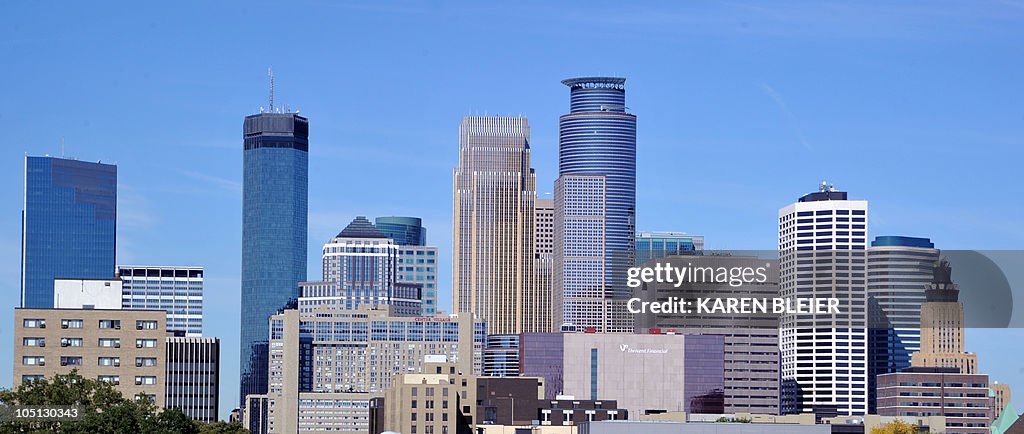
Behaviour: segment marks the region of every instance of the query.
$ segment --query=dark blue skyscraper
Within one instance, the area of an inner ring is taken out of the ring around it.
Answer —
[[[54,278],[113,278],[115,261],[117,170],[115,165],[80,161],[53,157],[25,157],[25,188],[22,243],[22,279],[21,306],[31,308],[53,308]]]
[[[625,308],[624,299],[631,295],[625,283],[627,268],[633,266],[635,225],[636,147],[636,116],[626,112],[624,78],[608,77],[584,77],[561,81],[570,88],[570,113],[559,118],[559,175],[555,187],[555,223],[554,282],[556,322],[560,317],[563,325],[602,332],[632,332],[632,320]]]
[[[415,217],[391,216],[385,217],[377,217],[375,220],[375,225],[378,230],[390,238],[394,240],[396,244],[403,246],[424,246],[426,243],[426,229],[422,225],[422,219]]]
[[[269,317],[298,296],[298,282],[306,280],[308,160],[308,120],[294,113],[261,113],[246,117],[244,123],[243,245],[242,249],[240,387],[242,403],[247,394],[267,393],[267,346]]]

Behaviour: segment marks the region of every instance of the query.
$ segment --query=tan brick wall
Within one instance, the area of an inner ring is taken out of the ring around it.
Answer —
[[[130,399],[139,393],[153,395],[156,405],[163,407],[165,391],[165,365],[166,313],[160,310],[101,310],[79,309],[20,309],[15,310],[14,369],[13,384],[18,385],[25,376],[42,375],[49,378],[57,374],[68,374],[75,368],[83,377],[96,379],[100,376],[119,376],[119,384],[115,387]],[[120,339],[120,348],[99,347],[100,338],[105,339]],[[99,359],[105,357],[119,357],[120,366],[100,366]],[[45,319],[45,327],[25,328],[25,319]],[[120,329],[100,328],[100,320],[120,320]],[[82,357],[80,366],[62,365],[61,357]],[[25,338],[45,338],[45,347],[24,345]],[[156,321],[156,329],[137,330],[137,321]],[[82,320],[82,328],[62,328],[62,320]],[[62,338],[82,338],[82,346],[62,346]],[[24,357],[44,357],[45,366],[25,364]],[[136,377],[155,377],[155,385],[136,385]],[[137,339],[156,340],[153,348],[137,348]],[[136,366],[137,358],[152,358],[156,360],[154,366]]]

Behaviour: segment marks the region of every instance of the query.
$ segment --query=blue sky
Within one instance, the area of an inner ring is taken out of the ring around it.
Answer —
[[[24,154],[59,154],[63,137],[66,156],[119,164],[118,262],[206,266],[206,332],[223,339],[223,415],[236,402],[241,218],[241,121],[267,102],[266,68],[274,65],[278,103],[297,108],[311,120],[309,228],[310,276],[320,275],[319,247],[357,215],[412,215],[424,217],[431,242],[441,247],[441,306],[450,306],[451,169],[457,162],[458,120],[469,114],[522,114],[529,117],[540,193],[550,192],[557,161],[557,117],[568,110],[568,90],[558,82],[573,75],[612,74],[627,77],[627,104],[638,117],[638,229],[704,233],[710,248],[774,249],[776,210],[826,179],[871,204],[871,235],[928,236],[945,249],[1020,249],[1024,244],[1023,201],[1017,191],[1024,139],[1024,56],[1024,3],[1019,1],[898,3],[690,2],[672,7],[663,2],[517,2],[516,6],[478,3],[178,2],[173,9],[146,3],[105,4],[25,2],[4,5],[0,31],[0,279],[8,307],[0,312],[0,385],[10,385],[12,307],[17,303]],[[1024,338],[1020,330],[971,332],[967,346],[980,354],[982,370],[1024,391],[1024,364],[1019,349],[1006,352],[1000,340]]]

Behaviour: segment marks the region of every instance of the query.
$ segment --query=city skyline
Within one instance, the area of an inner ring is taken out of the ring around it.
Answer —
[[[872,203],[872,235],[928,236],[941,248],[1019,248],[1024,238],[1018,219],[1023,205],[1002,199],[992,186],[1011,185],[1014,158],[990,158],[994,152],[1019,156],[1020,117],[1004,99],[1021,93],[1008,72],[1019,69],[1008,48],[1021,39],[1020,30],[1006,27],[999,14],[1021,15],[1011,7],[991,6],[970,14],[970,22],[984,28],[972,36],[958,31],[941,37],[920,29],[916,12],[904,6],[875,29],[882,35],[865,42],[856,26],[838,26],[826,33],[840,49],[865,45],[871,55],[855,61],[822,48],[797,30],[786,30],[778,22],[808,23],[827,14],[820,10],[775,19],[753,10],[740,10],[738,36],[721,35],[721,23],[680,30],[666,24],[686,17],[634,14],[616,21],[592,11],[574,19],[565,31],[541,19],[535,34],[520,35],[500,30],[494,37],[504,41],[548,35],[569,45],[580,41],[568,32],[601,19],[618,29],[640,32],[645,19],[657,23],[643,34],[659,38],[653,47],[636,47],[621,60],[542,49],[535,55],[551,67],[503,71],[493,53],[473,69],[452,74],[447,50],[431,45],[451,41],[443,31],[400,51],[401,40],[385,39],[380,54],[354,48],[354,60],[382,65],[381,58],[400,52],[410,56],[397,62],[421,62],[430,51],[440,57],[424,73],[440,84],[438,91],[419,88],[416,81],[383,67],[367,68],[379,76],[372,89],[354,89],[351,83],[367,77],[330,58],[291,65],[292,55],[271,54],[243,60],[230,52],[248,43],[232,39],[195,52],[198,61],[169,66],[165,59],[184,59],[179,50],[125,60],[75,41],[86,31],[112,38],[97,22],[69,25],[75,6],[31,31],[17,24],[4,31],[4,56],[16,60],[2,73],[5,81],[23,84],[9,92],[10,104],[0,110],[0,123],[12,132],[0,156],[8,181],[0,197],[7,205],[1,219],[4,245],[17,245],[23,155],[60,154],[60,137],[66,137],[65,151],[86,161],[117,161],[119,170],[118,263],[187,263],[207,267],[207,334],[223,338],[224,403],[236,402],[232,361],[237,359],[237,314],[240,238],[241,159],[237,135],[238,119],[265,104],[265,67],[272,62],[278,72],[278,100],[295,101],[316,126],[316,147],[311,150],[309,251],[314,252],[356,215],[420,215],[440,249],[439,308],[450,311],[450,168],[455,165],[458,118],[474,111],[526,112],[531,121],[539,198],[551,190],[557,151],[557,117],[567,111],[563,77],[612,71],[629,79],[631,109],[639,113],[637,230],[682,231],[706,235],[714,248],[771,248],[775,234],[773,212],[824,178]],[[967,347],[978,353],[987,373],[1012,384],[1021,384],[1020,367],[981,340],[968,338]],[[192,47],[216,37],[209,33],[172,41],[178,32],[154,23],[158,36],[116,42],[112,53],[141,51],[147,45]],[[392,185],[368,186],[364,180],[386,167],[398,167],[398,182],[415,182],[419,193],[382,194]],[[416,22],[419,16],[451,17],[460,30],[479,27],[453,8],[418,10],[398,11],[401,20]],[[17,288],[17,247],[4,249],[7,261],[0,274],[8,288]],[[904,176],[908,158],[916,158],[925,173],[949,173],[920,184]],[[62,56],[96,72],[36,71]],[[225,10],[214,10],[210,22],[241,37],[251,30],[229,24]],[[348,20],[382,17],[374,8],[337,7],[352,13]],[[966,19],[930,15],[939,28],[954,29]],[[934,50],[919,39],[924,34],[952,45],[952,50]],[[280,48],[310,35],[301,30],[270,43]],[[803,162],[813,170],[774,172],[786,161]],[[977,65],[988,80],[959,81],[974,70],[956,63]],[[520,80],[514,91],[483,84],[496,80]],[[693,183],[680,184],[669,172],[691,170]],[[318,254],[307,254],[308,275],[318,275]],[[125,31],[140,32],[154,21],[125,22]],[[32,35],[57,34],[52,48],[31,39]],[[880,11],[867,5],[847,23]],[[409,111],[408,94],[428,103]],[[2,366],[12,366],[6,345],[0,355]],[[195,208],[180,211],[172,204],[190,200]],[[12,324],[12,312],[4,311],[0,324]],[[694,34],[709,36],[707,41],[685,41]],[[680,53],[677,59],[659,56],[668,50]],[[208,62],[215,54],[228,53],[225,60]],[[750,63],[762,73],[740,72]],[[764,47],[764,55],[744,57]],[[951,202],[970,206],[946,209]],[[707,11],[686,11],[700,18]],[[1001,334],[1020,337],[1015,329]]]

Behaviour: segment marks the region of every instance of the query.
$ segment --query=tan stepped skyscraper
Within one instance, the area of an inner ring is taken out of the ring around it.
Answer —
[[[454,172],[453,246],[453,283],[455,308],[460,312],[472,312],[486,320],[488,334],[548,331],[550,327],[529,314],[542,306],[534,280],[534,211],[536,196],[536,176],[530,165],[530,133],[527,119],[520,117],[464,117],[460,126],[460,150],[459,165]]]
[[[935,367],[958,368],[962,374],[977,374],[977,354],[964,352],[964,316],[963,305],[958,300],[959,288],[951,279],[952,270],[947,260],[943,258],[934,269],[932,283],[926,293],[926,301],[921,308],[921,332],[920,351],[911,354],[911,365],[915,367]]]

